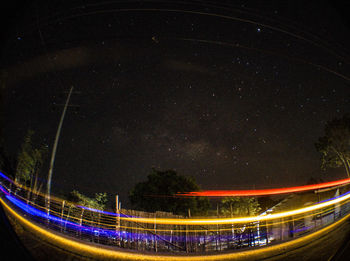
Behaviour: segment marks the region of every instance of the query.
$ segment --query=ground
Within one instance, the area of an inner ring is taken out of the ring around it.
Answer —
[[[261,260],[274,261],[279,260],[290,261],[297,260],[299,261],[304,260],[319,261],[342,260],[346,254],[350,232],[350,221],[348,220],[337,227],[332,231],[324,236],[314,241],[310,241],[308,244],[294,250],[282,253],[278,253],[263,257],[262,259],[250,258],[246,260]],[[68,250],[63,249],[41,240],[35,235],[26,229],[10,217],[10,221],[23,245],[28,249],[30,254],[33,256],[35,260],[41,261],[48,260],[56,261],[61,260],[92,260],[92,259],[78,255]],[[341,247],[345,247],[345,251],[339,251]]]

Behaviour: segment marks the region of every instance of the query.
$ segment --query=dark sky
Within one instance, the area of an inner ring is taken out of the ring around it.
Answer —
[[[193,176],[203,189],[265,188],[305,184],[310,177],[328,180],[346,177],[343,168],[321,172],[319,157],[314,145],[328,120],[350,111],[349,70],[349,28],[341,5],[323,1],[189,1],[185,4],[177,1],[113,1],[101,3],[90,1],[35,2],[14,4],[8,10],[10,16],[2,47],[2,68],[6,86],[4,139],[11,152],[16,154],[27,130],[32,128],[36,133],[35,144],[46,143],[51,151],[62,108],[70,86],[76,88],[69,104],[80,106],[68,108],[57,152],[52,184],[55,191],[77,189],[87,194],[104,191],[111,195],[120,194],[122,201],[127,204],[127,193],[136,183],[144,180],[152,167],[160,169],[175,169],[179,173]],[[48,169],[47,165],[42,174],[44,180]]]

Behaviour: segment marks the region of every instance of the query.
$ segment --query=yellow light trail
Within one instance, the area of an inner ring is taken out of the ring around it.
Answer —
[[[235,218],[227,218],[205,219],[186,219],[164,218],[153,218],[131,217],[120,217],[120,220],[122,220],[140,223],[145,223],[171,225],[207,225],[228,224],[247,223],[260,221],[264,221],[282,218],[288,217],[296,215],[302,214],[313,211],[336,204],[338,204],[350,198],[350,193],[348,193],[343,196],[332,200],[317,204],[307,207],[294,210],[288,211],[272,214],[256,216],[252,216]],[[79,218],[74,217],[69,217],[77,220]]]
[[[287,242],[262,248],[238,252],[220,254],[193,256],[194,255],[182,256],[166,255],[162,254],[158,255],[150,254],[141,254],[133,252],[128,252],[116,249],[106,248],[101,245],[97,246],[86,243],[82,243],[47,230],[29,221],[15,211],[1,198],[0,199],[1,203],[7,211],[10,214],[33,232],[37,233],[40,237],[45,239],[70,251],[73,251],[85,257],[94,257],[104,259],[129,260],[182,260],[204,261],[209,260],[244,260],[248,258],[253,259],[265,257],[269,255],[275,255],[279,253],[283,253],[290,248],[292,249],[312,241],[333,230],[337,226],[343,223],[350,215],[349,214],[331,225],[328,226],[313,233]]]
[[[226,218],[204,219],[185,219],[163,218],[156,219],[154,218],[142,218],[138,217],[134,218],[122,217],[120,218],[121,220],[132,221],[143,223],[169,224],[176,225],[199,225],[222,224],[245,223],[270,220],[288,217],[295,215],[303,214],[309,212],[317,210],[325,207],[340,203],[350,198],[350,193],[348,193],[341,197],[328,201],[314,205],[294,210],[260,216],[245,217],[235,218]]]
[[[98,221],[90,220],[86,218],[82,218],[71,216],[64,214],[63,216],[58,212],[51,210],[51,214],[56,214],[55,216],[64,220],[69,218],[69,219],[77,221],[81,221],[86,224],[93,225],[97,225],[100,227],[107,227],[107,229],[115,229],[116,224],[115,223],[115,218],[108,223],[102,221]],[[233,228],[222,228],[216,229],[218,228],[212,229],[208,228],[198,229],[162,229],[158,228],[157,231],[160,232],[184,232],[191,233],[207,231],[207,232],[226,231],[231,231]],[[130,226],[126,226],[120,225],[118,229],[126,229],[144,231],[153,231],[155,228],[146,228]],[[297,218],[293,217],[293,220],[281,221],[274,221],[274,225],[282,224],[291,221],[296,221],[304,218],[313,216],[315,214],[301,215]],[[324,209],[316,214],[321,214],[330,210]],[[131,222],[137,223],[137,218],[132,218],[133,220]],[[249,226],[249,225],[245,228],[252,228],[255,226]],[[41,207],[35,203],[31,205]],[[265,226],[264,224],[260,224],[261,228]],[[341,205],[345,204],[347,202],[342,202]],[[230,223],[229,225],[234,225],[234,223]],[[45,209],[47,208],[42,208]]]

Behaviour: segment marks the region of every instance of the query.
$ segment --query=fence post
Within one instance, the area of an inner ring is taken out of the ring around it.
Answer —
[[[288,223],[289,223],[289,237],[293,238],[294,236],[294,219],[292,216],[291,219]]]
[[[121,224],[120,215],[120,206],[118,198],[118,195],[116,195],[116,242],[119,247],[121,246],[121,239],[120,228]]]
[[[80,226],[79,233],[80,238],[81,236],[81,229],[83,216],[84,212],[84,208],[82,208],[82,212],[81,212],[79,224]]]
[[[157,236],[156,238],[157,233],[156,220],[156,212],[154,215],[154,242],[155,252],[157,252]]]
[[[65,204],[65,200],[63,200],[62,203],[61,219],[61,225],[60,223],[61,229],[61,233],[63,230],[63,225],[62,227],[63,220],[64,210]]]
[[[185,228],[185,245],[186,253],[188,253],[188,240],[187,235],[188,237],[188,230],[187,232],[188,227],[186,223]]]
[[[269,244],[268,239],[268,222],[266,219],[265,224],[266,238],[266,245],[268,245]]]
[[[97,242],[100,243],[100,239],[99,241],[100,237],[100,235],[99,237],[100,233],[101,229],[100,231],[100,225],[101,213],[98,213],[98,231],[97,238]]]

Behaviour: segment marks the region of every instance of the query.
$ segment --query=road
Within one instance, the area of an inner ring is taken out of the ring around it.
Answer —
[[[18,236],[14,230],[7,217],[1,204],[0,205],[0,247],[2,256],[11,256],[12,261],[13,260],[25,260],[34,261],[34,259],[28,250],[23,244]]]
[[[335,261],[346,260],[350,252],[350,246],[349,242],[350,234],[350,221],[346,221],[341,225],[331,232],[320,238],[318,240],[312,241],[292,251],[280,253],[272,253],[268,256],[256,259],[256,257],[243,259],[245,260],[286,261],[292,261],[296,260],[300,261],[304,260],[315,261]],[[21,241],[33,256],[35,260],[42,261],[48,260],[52,261],[67,260],[73,260],[80,261],[87,260],[87,257],[75,254],[70,251],[39,240],[36,236],[17,225],[13,226],[18,230]],[[30,260],[29,257],[28,252],[24,251],[16,251],[15,253],[9,252],[18,256],[15,260]],[[19,244],[14,237],[12,244]],[[95,260],[108,260],[101,257],[101,259],[92,259]],[[6,235],[10,236],[11,232]]]

